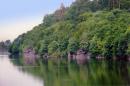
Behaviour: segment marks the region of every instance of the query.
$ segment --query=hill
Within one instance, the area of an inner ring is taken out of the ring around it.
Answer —
[[[30,31],[26,33],[21,35],[17,38],[15,40],[11,46],[9,51],[13,54],[18,53],[22,53],[26,50],[30,48],[34,50],[36,54],[40,55],[41,57],[47,54],[52,57],[55,58],[66,58],[69,53],[71,54],[75,54],[79,49],[84,51],[85,53],[89,53],[91,54],[91,58],[95,58],[98,56],[106,58],[117,58],[121,57],[124,58],[129,57],[130,53],[130,14],[129,10],[130,6],[130,1],[128,0],[98,0],[100,1],[94,0],[93,1],[87,0],[76,0],[70,7],[66,7],[62,4],[60,8],[61,9],[56,10],[53,14],[49,14],[45,16],[42,23],[35,27]]]

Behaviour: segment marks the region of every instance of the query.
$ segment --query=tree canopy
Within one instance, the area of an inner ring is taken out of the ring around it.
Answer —
[[[128,10],[129,10],[130,6],[130,1],[128,0],[92,0],[94,1],[86,0],[77,0],[69,7],[63,7],[59,9],[52,14],[46,15],[43,20],[43,23],[35,27],[30,31],[18,37],[13,43],[10,49],[10,51],[14,53],[21,52],[26,48],[31,47],[33,47],[39,55],[43,55],[46,53],[50,53],[48,54],[53,55],[61,57],[66,57],[67,53],[70,52],[75,52],[79,49],[82,49],[86,51],[91,53],[94,56],[100,55],[105,57],[107,58],[118,57],[128,55],[130,54],[130,14]]]

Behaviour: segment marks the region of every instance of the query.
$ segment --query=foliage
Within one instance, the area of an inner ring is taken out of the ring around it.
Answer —
[[[68,52],[75,52],[79,49],[82,49],[86,51],[91,53],[94,57],[98,55],[103,56],[107,58],[118,57],[125,56],[130,54],[130,13],[127,11],[130,5],[128,0],[122,0],[121,3],[121,9],[116,9],[119,8],[115,6],[113,10],[107,10],[110,8],[108,4],[107,0],[101,0],[105,2],[97,2],[97,0],[90,1],[88,0],[76,0],[72,5],[65,10],[64,15],[62,15],[63,19],[57,21],[57,16],[53,16],[56,14],[51,14],[44,17],[43,23],[35,27],[34,28],[34,29],[19,37],[15,40],[11,47],[11,52],[20,52],[24,51],[24,49],[28,47],[32,47],[35,48],[36,52],[41,55],[45,55],[43,54],[48,53],[51,55],[62,56],[66,56]]]

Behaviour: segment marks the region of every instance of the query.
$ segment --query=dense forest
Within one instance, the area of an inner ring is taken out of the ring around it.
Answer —
[[[47,54],[53,57],[54,58],[67,58],[67,56],[69,52],[74,53],[78,51],[76,50],[82,49],[83,51],[91,53],[91,58],[95,58],[96,56],[100,56],[104,57],[108,59],[109,58],[129,57],[130,53],[130,0],[81,0],[77,0],[69,7],[65,7],[62,3],[60,8],[56,10],[53,14],[49,14],[45,16],[42,23],[37,26],[34,27],[33,30],[29,31],[28,32],[21,35],[17,38],[14,41],[11,46],[9,50],[12,54],[21,53],[25,51],[26,49],[31,48],[40,56]]]

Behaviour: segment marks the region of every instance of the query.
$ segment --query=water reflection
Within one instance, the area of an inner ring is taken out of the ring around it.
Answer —
[[[25,72],[19,70],[19,67],[16,66],[12,64],[11,60],[8,58],[8,55],[0,55],[0,86],[43,86],[43,80],[35,76],[30,75],[29,73]]]
[[[52,61],[45,62],[41,60],[37,61],[37,66],[39,66],[40,67],[36,67],[30,68],[22,67],[22,71],[27,72],[35,76],[37,76],[43,79],[44,81],[45,86],[93,86],[98,85],[102,86],[107,85],[122,85],[120,86],[129,85],[130,83],[130,63],[129,63],[125,61],[91,61],[89,62],[85,65],[78,65],[74,63],[69,64],[65,62],[62,62],[56,63]],[[13,62],[16,65],[21,65],[21,63],[24,67],[26,65],[27,67],[27,64],[22,64],[22,62],[25,63],[20,59],[18,59]],[[16,61],[18,62],[15,62]]]

